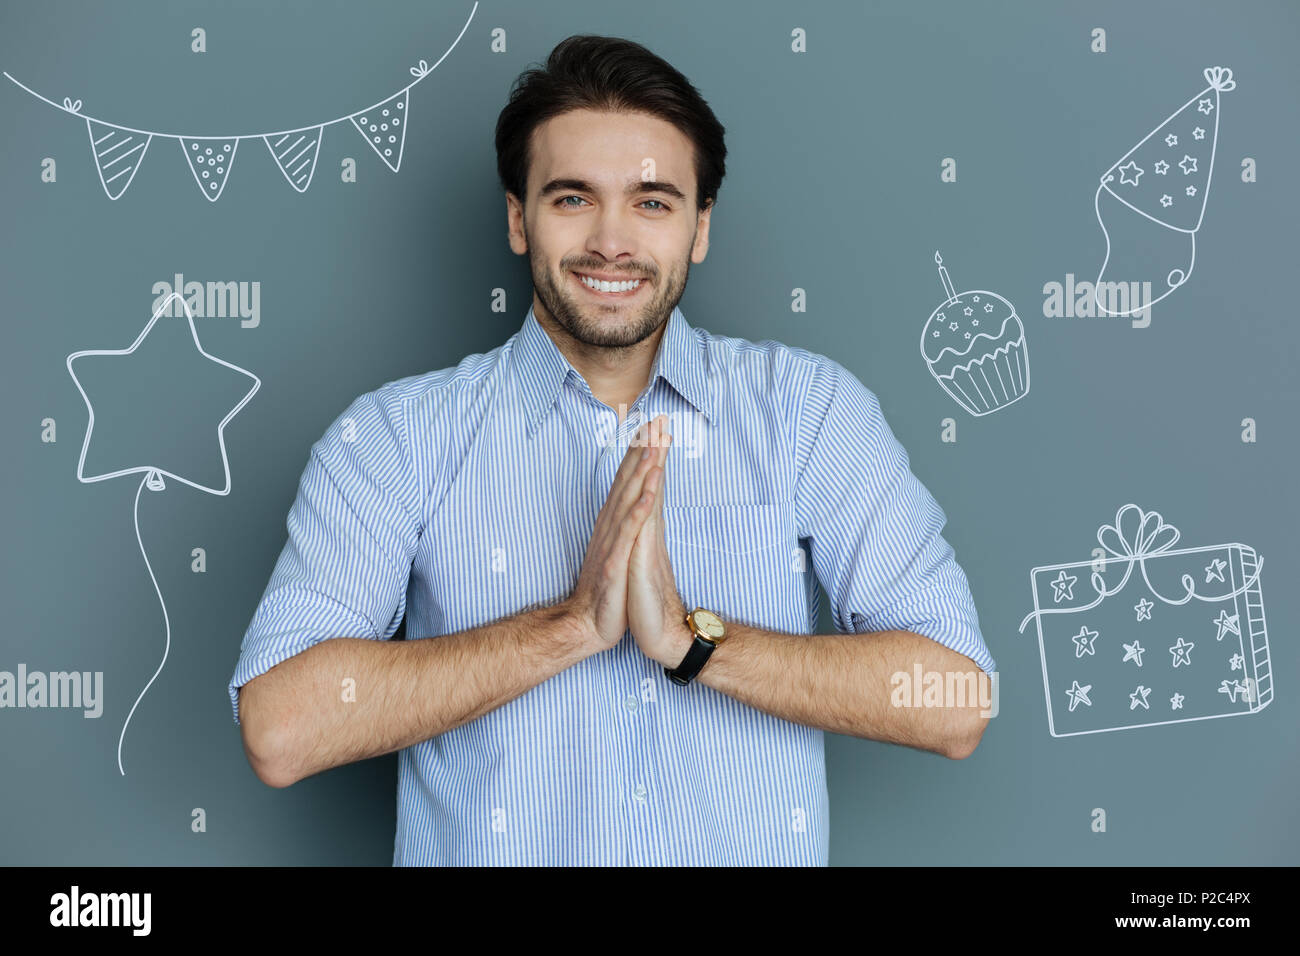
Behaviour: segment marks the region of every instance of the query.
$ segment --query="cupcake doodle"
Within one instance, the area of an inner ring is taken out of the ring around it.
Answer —
[[[993,292],[978,290],[956,293],[940,254],[936,251],[935,260],[947,298],[931,315],[925,326],[921,341],[921,350],[931,375],[971,415],[981,416],[1016,401],[1028,392],[1030,382],[1027,348],[1023,327],[1013,305],[1003,297]]]

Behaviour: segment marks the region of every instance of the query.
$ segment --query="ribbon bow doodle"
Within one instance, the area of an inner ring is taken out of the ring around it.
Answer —
[[[1123,590],[1136,564],[1150,592],[1164,603],[1175,606],[1186,604],[1194,598],[1203,601],[1222,601],[1234,598],[1254,586],[1262,570],[1263,558],[1257,556],[1257,566],[1247,581],[1228,594],[1207,596],[1196,593],[1194,576],[1184,573],[1179,577],[1185,593],[1179,598],[1167,598],[1153,586],[1147,574],[1146,559],[1171,551],[1181,535],[1176,527],[1165,522],[1158,511],[1146,511],[1131,502],[1117,510],[1114,524],[1103,525],[1097,532],[1097,541],[1113,558],[1127,563],[1123,576],[1113,589],[1106,589],[1103,575],[1106,561],[1102,560],[1102,570],[1093,569],[1089,579],[1097,596],[1089,603],[1075,607],[1035,609],[1022,620],[1018,630],[1022,633],[1029,622],[1043,615],[1058,613],[1075,613],[1096,607],[1109,597]],[[1229,70],[1227,81],[1231,82]]]

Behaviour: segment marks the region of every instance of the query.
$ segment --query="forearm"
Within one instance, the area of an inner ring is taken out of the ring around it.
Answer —
[[[904,631],[813,635],[779,633],[728,621],[726,639],[715,649],[697,680],[756,708],[790,721],[838,733],[904,745],[959,758],[974,750],[986,724],[979,693],[969,694],[964,702],[942,700],[939,706],[895,706],[896,675],[905,675],[910,685],[916,664],[923,673],[954,674],[954,680],[988,688],[988,677],[968,658],[928,638]]]
[[[590,654],[564,603],[521,613],[486,625],[428,639],[389,641],[343,637],[325,640],[277,665],[240,688],[240,714],[245,750],[258,776],[270,785],[282,787],[329,768],[388,753],[428,739],[492,711]]]

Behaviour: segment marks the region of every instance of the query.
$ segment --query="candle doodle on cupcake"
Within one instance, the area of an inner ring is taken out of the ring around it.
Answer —
[[[1014,307],[1007,299],[993,292],[978,290],[956,293],[940,254],[936,251],[935,260],[946,295],[945,301],[935,309],[926,323],[921,341],[921,350],[932,376],[966,411],[976,416],[983,415],[1016,401],[1028,392],[1030,382],[1027,348],[1023,327]]]

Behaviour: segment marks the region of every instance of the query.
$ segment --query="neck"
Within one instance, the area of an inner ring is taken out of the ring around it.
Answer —
[[[552,317],[535,297],[532,309],[538,322],[564,356],[585,380],[597,399],[618,413],[619,421],[623,420],[626,408],[631,406],[647,385],[656,354],[667,324],[666,318],[650,336],[635,344],[623,347],[592,346],[576,339]]]

